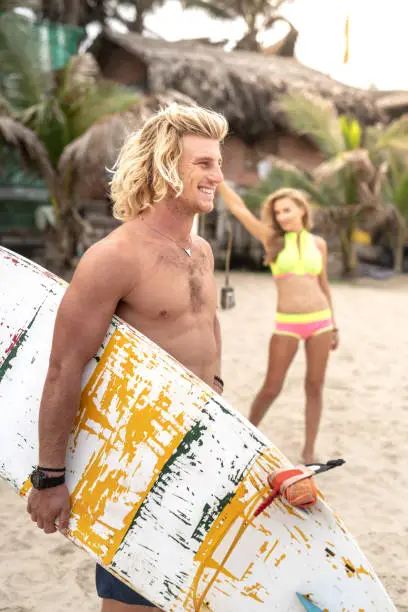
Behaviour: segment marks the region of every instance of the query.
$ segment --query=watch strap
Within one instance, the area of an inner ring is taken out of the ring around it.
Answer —
[[[50,468],[42,466],[37,466],[36,469],[39,470],[46,472],[65,472],[66,470],[66,468],[65,467],[61,468]]]
[[[64,475],[53,477],[48,477],[43,480],[42,489],[49,488],[55,487],[61,485],[65,483],[65,475],[63,474]]]

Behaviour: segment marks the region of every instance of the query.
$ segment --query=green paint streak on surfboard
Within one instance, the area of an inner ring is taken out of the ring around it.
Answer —
[[[217,501],[216,505],[205,504],[202,515],[197,526],[194,531],[191,537],[197,541],[202,542],[207,532],[208,532],[216,517],[218,517],[224,508],[234,496],[234,492],[230,492],[223,498]]]
[[[37,310],[34,316],[18,340],[11,349],[3,362],[0,366],[0,383],[5,375],[8,369],[12,368],[11,362],[17,355],[18,351],[24,343],[27,337],[27,335],[43,305],[44,301]]]
[[[207,425],[199,421],[197,421],[186,434],[182,441],[163,467],[162,470],[145,501],[140,507],[136,513],[130,526],[129,527],[129,532],[138,518],[144,518],[143,514],[147,503],[153,497],[161,497],[163,492],[167,485],[167,481],[172,478],[173,472],[176,469],[177,461],[181,456],[187,456],[191,463],[195,461],[194,448],[195,444],[202,445],[203,443],[201,439],[207,430]],[[243,478],[249,466],[254,461],[255,455],[244,468],[231,473],[230,479],[231,485],[231,490],[226,492],[225,496],[221,499],[212,500],[211,504],[209,503],[204,506],[203,512],[193,533],[193,539],[199,542],[203,541],[206,534],[215,520],[234,496],[237,487]],[[205,407],[203,413],[209,414]],[[181,521],[184,517],[178,516]],[[265,445],[261,444],[259,450]]]

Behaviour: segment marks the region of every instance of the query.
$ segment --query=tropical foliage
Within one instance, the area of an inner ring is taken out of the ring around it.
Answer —
[[[402,262],[403,237],[405,233],[405,224],[402,213],[404,183],[401,152],[408,152],[408,116],[404,116],[388,125],[363,129],[356,119],[338,115],[334,107],[330,102],[301,93],[286,95],[281,100],[281,105],[291,129],[297,133],[310,139],[324,155],[327,160],[312,173],[314,188],[322,191],[326,205],[344,208],[339,229],[343,250],[344,274],[353,274],[357,266],[357,262],[353,238],[359,218],[368,211],[371,215],[392,216],[396,234],[399,238],[393,242],[395,266],[397,270],[401,268]],[[387,192],[392,201],[383,199]],[[332,199],[329,203],[325,197],[330,194]],[[345,214],[351,205],[350,215]],[[391,210],[391,204],[396,210]]]
[[[19,152],[22,164],[38,168],[49,190],[54,207],[58,239],[61,246],[60,251],[63,265],[67,265],[75,255],[76,240],[81,224],[72,201],[69,182],[65,176],[63,181],[58,170],[58,164],[65,149],[76,139],[85,133],[103,118],[113,113],[120,113],[136,105],[140,98],[132,91],[117,84],[102,79],[95,61],[90,55],[74,56],[63,70],[56,74],[44,71],[41,62],[41,50],[35,27],[29,21],[12,14],[5,14],[0,19],[0,64],[2,68],[2,76],[0,90],[0,143]]]
[[[343,245],[344,236],[347,232],[350,223],[354,223],[361,213],[362,207],[358,205],[343,207],[342,191],[335,185],[324,183],[318,183],[313,173],[300,170],[294,166],[276,158],[273,162],[273,168],[265,179],[255,188],[248,191],[245,197],[246,204],[256,212],[267,195],[283,187],[290,187],[298,189],[307,194],[314,210],[315,221],[327,233],[333,233],[337,230],[341,240],[343,259],[343,276],[349,276],[354,268],[347,245]]]
[[[69,25],[83,28],[92,23],[99,24],[102,28],[114,21],[119,23],[131,31],[142,33],[145,28],[145,20],[147,15],[164,4],[165,0],[129,0],[123,1],[115,0],[0,0],[0,12],[20,7],[29,8],[35,13],[37,19],[46,20],[50,22]]]

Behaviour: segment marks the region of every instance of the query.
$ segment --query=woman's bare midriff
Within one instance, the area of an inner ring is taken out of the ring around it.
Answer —
[[[329,308],[329,304],[327,299],[321,288],[318,277],[302,276],[292,276],[287,278],[275,279],[278,296],[277,305],[277,312],[291,314],[301,314],[320,311]]]

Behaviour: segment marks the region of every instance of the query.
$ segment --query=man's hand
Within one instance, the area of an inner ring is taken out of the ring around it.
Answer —
[[[39,490],[33,488],[30,493],[27,505],[27,510],[30,515],[32,520],[37,523],[37,526],[47,534],[54,533],[58,530],[64,532],[67,530],[70,511],[70,498],[68,490],[65,484],[47,489]],[[58,525],[55,524],[58,519]]]
[[[215,382],[213,384],[213,389],[220,395],[222,395],[223,391],[223,388],[219,383]]]

